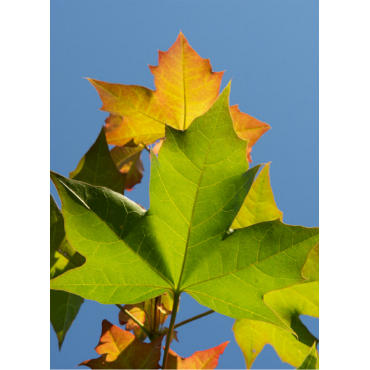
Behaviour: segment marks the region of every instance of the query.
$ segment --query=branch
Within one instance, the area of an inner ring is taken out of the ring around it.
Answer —
[[[215,312],[214,310],[210,310],[208,311],[203,313],[199,315],[193,317],[189,319],[183,321],[178,324],[175,325],[174,328],[175,329],[181,326],[198,319],[206,316]]]
[[[163,360],[162,369],[166,369],[167,363],[168,353],[171,341],[172,334],[177,313],[177,309],[178,309],[180,294],[182,293],[176,292],[175,292],[174,296],[174,300],[171,318],[170,325],[167,334],[166,343]]]

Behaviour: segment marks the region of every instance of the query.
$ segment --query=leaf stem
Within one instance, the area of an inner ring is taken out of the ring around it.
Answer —
[[[163,360],[162,369],[166,369],[168,356],[168,353],[171,341],[172,334],[177,313],[178,309],[180,296],[181,292],[175,292],[174,295],[174,300],[171,318],[170,325],[167,334],[166,343]]]
[[[128,311],[122,306],[120,304],[116,304],[117,307],[119,308],[128,316],[145,332],[145,334],[149,337],[150,341],[153,341],[155,339],[151,332],[147,330],[147,328],[139,321]]]
[[[181,326],[198,319],[206,316],[215,312],[214,310],[210,310],[203,313],[188,319],[183,321],[178,324],[175,325],[174,328],[175,329]]]

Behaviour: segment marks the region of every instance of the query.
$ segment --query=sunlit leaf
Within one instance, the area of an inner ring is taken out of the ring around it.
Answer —
[[[163,338],[161,337],[150,343],[144,343],[137,340],[134,335],[127,331],[123,330],[104,319],[102,326],[102,334],[98,345],[95,349],[98,354],[103,355],[99,358],[85,361],[79,364],[90,367],[92,369],[158,369],[160,357],[160,346]]]
[[[77,180],[83,181],[96,186],[103,186],[123,194],[125,185],[126,174],[119,172],[111,156],[106,139],[104,129],[103,127],[97,139],[93,145],[82,158],[74,171],[70,173],[70,178]]]
[[[168,354],[167,367],[169,369],[215,369],[218,364],[219,357],[224,351],[229,342],[225,342],[220,345],[216,347],[207,350],[195,352],[191,357],[185,358],[178,356],[175,352],[170,349]]]
[[[205,113],[216,99],[218,95],[223,72],[213,72],[208,59],[203,59],[191,48],[181,31],[176,41],[167,52],[159,51],[159,66],[149,66],[154,78],[154,82],[157,90],[153,91],[144,87],[133,85],[125,85],[109,83],[92,79],[88,79],[96,89],[102,99],[103,105],[101,109],[117,116],[123,117],[122,123],[118,126],[118,117],[109,122],[107,129],[107,139],[109,144],[123,145],[133,139],[138,143],[150,143],[164,136],[166,124],[178,129],[186,129],[195,118]]]
[[[274,310],[277,314],[285,323],[291,327],[298,337],[279,327],[278,326],[255,320],[236,320],[233,328],[236,340],[240,347],[246,360],[247,368],[251,368],[255,359],[266,344],[271,344],[274,348],[282,361],[286,362],[296,367],[300,365],[312,346],[318,340],[308,330],[300,320],[299,315],[307,315],[315,317],[319,317],[319,287],[318,276],[319,254],[319,244],[317,244],[310,254],[307,261],[302,270],[302,275],[308,279],[303,283],[295,285],[291,287],[267,293],[264,297],[265,303]]]
[[[299,367],[296,368],[298,369],[319,369],[319,356],[316,347],[316,343],[314,343],[311,348],[307,356]]]
[[[52,196],[50,196],[50,279],[54,278],[71,269],[80,266],[85,262],[85,258],[82,256],[71,247],[65,236],[63,216]],[[63,291],[52,290],[50,293],[50,320],[58,339],[59,350],[60,349],[67,333],[78,313],[81,305],[84,301],[82,297]]]
[[[270,179],[269,170],[270,164],[266,164],[254,182],[238,214],[231,227],[233,229],[245,227],[261,222],[274,220],[278,219],[282,220],[283,214],[277,207],[274,198],[270,183]]]
[[[148,212],[127,198],[106,188],[96,187],[52,173],[52,178],[62,200],[68,239],[77,250],[87,258],[87,262],[81,267],[62,275],[51,282],[51,288],[66,290],[106,304],[119,303],[134,304],[170,291],[187,292],[200,303],[220,313],[236,318],[257,319],[291,329],[263,301],[263,295],[270,291],[285,288],[304,281],[301,271],[309,253],[318,241],[318,228],[308,228],[286,225],[277,220],[257,224],[230,232],[230,228],[246,197],[260,166],[247,170],[246,147],[248,142],[239,138],[235,132],[229,108],[229,84],[208,112],[197,118],[186,131],[179,131],[166,125],[166,137],[158,157],[152,155],[150,190],[151,202]]]

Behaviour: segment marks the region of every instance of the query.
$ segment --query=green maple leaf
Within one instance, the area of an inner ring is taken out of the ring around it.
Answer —
[[[318,229],[286,225],[278,220],[262,223],[230,232],[230,227],[247,195],[259,166],[248,170],[248,163],[245,155],[248,142],[239,138],[234,130],[229,108],[229,85],[207,112],[195,120],[185,132],[166,126],[166,139],[157,158],[152,154],[150,190],[151,204],[148,212],[125,197],[106,188],[93,186],[52,173],[52,179],[57,188],[62,201],[67,236],[74,248],[86,257],[86,264],[66,273],[51,281],[51,289],[65,290],[105,304],[122,303],[138,303],[171,290],[178,294],[185,291],[202,304],[230,317],[257,319],[276,324],[291,330],[263,301],[263,295],[272,290],[281,289],[303,281],[301,270],[309,253],[318,240]]]
[[[50,279],[54,278],[71,269],[82,266],[86,259],[72,248],[66,238],[64,228],[64,222],[62,214],[52,196],[50,196]],[[60,349],[67,333],[78,313],[84,299],[80,296],[63,291],[52,290],[50,293],[50,318],[53,328],[57,335],[59,348]]]
[[[266,293],[263,298],[265,303],[272,308],[285,323],[291,327],[295,335],[275,325],[261,321],[248,319],[236,320],[233,329],[236,340],[242,351],[246,361],[247,368],[251,368],[254,361],[266,344],[271,344],[283,362],[286,362],[296,367],[302,362],[312,346],[317,340],[300,320],[299,315],[303,314],[318,317],[319,313],[319,243],[311,251],[301,273],[307,280],[302,284],[298,284],[287,288]],[[275,203],[269,179],[269,169],[266,165],[254,183],[232,227],[251,225],[276,218],[282,218],[282,214],[278,209]]]
[[[236,320],[233,329],[236,340],[242,351],[246,361],[247,368],[251,368],[254,361],[267,343],[272,345],[283,362],[287,362],[293,366],[299,366],[310,351],[313,344],[318,341],[308,330],[299,317],[301,314],[315,317],[319,317],[319,287],[318,274],[319,250],[319,244],[317,244],[311,252],[306,263],[302,269],[302,273],[307,279],[304,283],[295,285],[284,289],[270,292],[264,295],[264,302],[276,312],[286,324],[290,326],[295,333],[295,335],[275,325],[260,321],[246,319]]]

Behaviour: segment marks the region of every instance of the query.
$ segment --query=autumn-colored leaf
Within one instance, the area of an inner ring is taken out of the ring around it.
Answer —
[[[76,169],[70,173],[70,178],[86,182],[96,186],[103,186],[123,194],[125,186],[126,174],[119,171],[116,166],[111,156],[105,135],[104,128],[102,128],[98,137],[94,144],[92,146],[82,158],[79,163]]]
[[[237,343],[239,344],[245,358],[247,367],[249,369],[258,355],[266,344],[271,344],[274,348],[282,361],[286,362],[296,367],[300,365],[310,350],[310,347],[318,340],[308,330],[298,316],[302,314],[318,317],[319,313],[319,284],[318,280],[319,250],[319,243],[312,250],[309,255],[306,263],[302,269],[302,275],[308,279],[304,283],[295,285],[291,287],[270,292],[264,295],[264,302],[275,311],[287,325],[289,325],[296,334],[296,336],[277,326],[260,321],[254,320],[236,320],[233,329]]]
[[[139,145],[127,146],[129,145],[121,146],[116,146],[110,150],[112,158],[120,172],[126,174],[125,189],[130,190],[137,184],[140,183],[143,176],[144,167],[141,158],[141,153],[144,148],[144,145],[140,144]]]
[[[106,135],[110,132],[118,128],[121,124],[122,123],[123,117],[118,115],[111,114],[106,118],[105,122],[106,124],[104,128],[106,133]]]
[[[169,369],[215,369],[218,364],[219,357],[224,351],[229,342],[225,342],[218,346],[202,351],[198,351],[188,358],[184,358],[179,356],[173,351],[170,349],[168,354],[167,367]]]
[[[73,249],[66,238],[64,227],[64,221],[63,216],[52,196],[50,196],[50,279],[54,278],[69,270],[80,266],[85,262],[85,258]],[[79,311],[80,307],[84,301],[83,297],[64,291],[58,291],[52,290],[50,293],[50,320],[58,339],[59,350],[60,349],[68,331]]]
[[[92,369],[159,369],[160,347],[163,337],[160,337],[150,343],[144,343],[137,340],[133,334],[118,327],[105,320],[102,323],[102,333],[99,343],[95,349],[98,354],[103,355],[99,358],[85,361],[79,364],[90,367]]]
[[[230,106],[230,110],[234,123],[234,127],[239,137],[245,140],[249,140],[248,145],[247,154],[248,162],[252,163],[251,154],[252,147],[263,134],[271,128],[267,123],[262,122],[251,116],[247,114],[240,111],[238,105]]]
[[[121,310],[120,309],[119,316],[119,323],[122,325],[126,325],[126,331],[132,331],[137,339],[141,341],[145,340],[147,336],[145,332],[141,329],[139,325]],[[143,308],[144,303],[134,305],[125,305],[123,308],[129,312],[133,316],[149,330],[150,330],[150,323],[146,316],[146,313]]]
[[[108,144],[123,145],[133,139],[138,143],[151,143],[158,139],[164,137],[166,124],[178,129],[186,129],[194,119],[207,111],[218,96],[223,72],[213,72],[209,59],[202,59],[191,47],[181,31],[176,41],[167,52],[159,51],[159,61],[158,66],[149,66],[154,78],[154,82],[157,90],[153,91],[144,87],[133,85],[125,85],[109,83],[92,79],[88,79],[96,89],[102,99],[103,105],[101,109],[114,115],[123,117],[122,123],[117,127],[118,118],[108,124],[107,133]]]
[[[130,305],[126,305],[122,308],[126,310],[145,326],[147,330],[153,333],[159,333],[159,327],[163,325],[169,315],[171,314],[173,306],[173,299],[172,292],[168,292],[156,298],[147,300],[138,304]],[[141,341],[145,340],[147,336],[137,323],[128,316],[124,311],[120,310],[119,315],[119,321],[121,325],[126,325],[126,330],[130,331],[132,330],[137,339]],[[158,307],[155,307],[156,303]]]
[[[167,124],[175,128],[183,130],[189,127],[193,120],[207,111],[218,96],[223,72],[213,72],[209,59],[203,59],[192,49],[184,35],[181,31],[176,41],[167,52],[159,51],[159,61],[158,66],[150,66],[150,70],[154,76],[154,82],[157,89],[156,98],[160,105],[166,106],[166,112]]]
[[[283,214],[277,207],[274,198],[270,183],[270,177],[269,173],[270,163],[267,163],[264,167],[254,182],[240,210],[231,227],[233,229],[245,227],[258,223],[278,219],[282,220]]]

